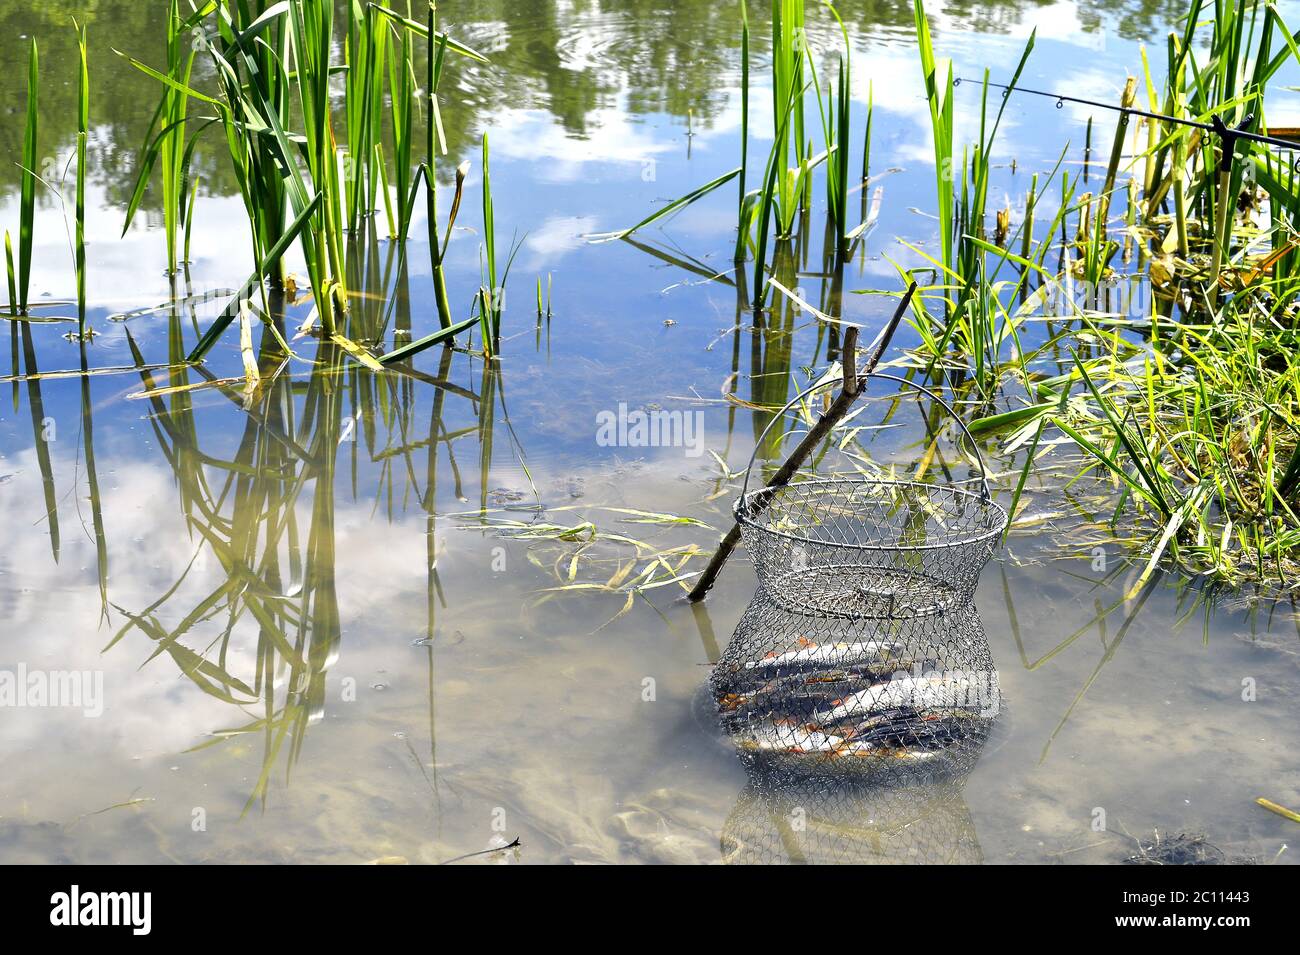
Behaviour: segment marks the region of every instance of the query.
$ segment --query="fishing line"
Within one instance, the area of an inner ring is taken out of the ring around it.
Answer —
[[[1066,102],[1121,113],[1121,122],[1126,125],[1128,116],[1133,115],[1210,132],[1218,136],[1223,146],[1220,162],[1221,171],[1230,168],[1236,144],[1240,140],[1274,146],[1293,151],[1300,147],[1298,142],[1248,131],[1246,127],[1254,120],[1254,114],[1248,114],[1237,127],[1230,126],[1218,115],[1211,116],[1211,122],[1204,122],[1161,114],[1134,107],[1126,107],[1052,92],[988,82],[987,85],[1001,90],[1003,99],[1007,98],[1011,92],[1022,92],[1056,100],[1056,108],[1061,109]],[[953,80],[954,89],[963,82],[982,83],[987,81],[957,78]],[[1296,159],[1296,166],[1300,169],[1300,159]]]

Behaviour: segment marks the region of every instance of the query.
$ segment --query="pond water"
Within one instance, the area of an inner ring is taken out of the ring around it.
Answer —
[[[690,607],[672,582],[630,599],[622,586],[646,570],[667,582],[690,544],[707,553],[725,528],[744,465],[775,409],[833,358],[833,331],[783,300],[757,324],[744,304],[748,276],[732,270],[736,194],[730,186],[628,242],[589,243],[733,167],[739,152],[739,35],[735,6],[695,2],[442,2],[447,32],[492,57],[487,69],[452,62],[443,105],[450,158],[474,163],[447,261],[452,304],[464,315],[480,281],[479,134],[490,133],[498,242],[517,236],[500,362],[435,347],[401,370],[376,375],[306,336],[285,368],[271,333],[253,329],[264,382],[246,393],[236,326],[201,367],[169,372],[252,269],[247,226],[215,128],[195,160],[202,182],[187,273],[169,280],[157,206],[119,235],[158,87],[113,52],[160,60],[154,5],[102,0],[9,5],[0,15],[0,54],[22,64],[29,34],[42,43],[42,168],[62,171],[75,138],[75,13],[90,27],[93,131],[87,220],[91,341],[82,353],[63,322],[5,322],[14,357],[0,409],[0,670],[40,679],[57,671],[89,671],[91,694],[78,706],[8,705],[0,710],[0,860],[7,862],[438,862],[520,839],[520,848],[470,861],[700,862],[793,856],[760,790],[713,720],[703,688],[756,586],[742,551],[703,606]],[[842,861],[1117,862],[1154,834],[1202,833],[1228,856],[1291,863],[1294,824],[1255,806],[1257,796],[1300,806],[1300,635],[1290,609],[1213,598],[1187,582],[1159,574],[1131,601],[1125,550],[1100,531],[1113,489],[1067,482],[1074,471],[1062,448],[1029,482],[1028,521],[984,569],[976,599],[1006,702],[989,743],[958,779],[878,803],[821,789],[788,797],[839,834],[832,857]],[[895,304],[898,273],[935,249],[933,155],[909,8],[847,0],[839,6],[854,41],[855,128],[873,98],[872,183],[859,196],[864,216],[879,195],[878,221],[845,271],[841,302],[815,242],[791,250],[779,265],[785,285],[875,334]],[[1176,6],[1090,2],[932,4],[936,44],[961,76],[1005,79],[1031,29],[1039,30],[1024,85],[1114,101],[1145,37],[1161,52]],[[354,338],[425,334],[435,326],[425,223],[419,211],[406,250],[374,237],[352,250]],[[993,205],[1019,207],[1032,175],[1082,161],[1088,110],[1025,95],[1009,104],[999,141]],[[50,193],[38,205],[31,291],[43,319],[74,315],[75,282],[63,208]],[[0,75],[0,220],[16,237],[25,75]],[[676,447],[608,446],[597,425],[620,408],[684,412],[700,429]],[[869,442],[875,459],[911,469],[926,451],[921,417],[907,401]],[[958,89],[958,141],[974,136],[980,90],[971,82]],[[751,157],[770,143],[771,94],[755,92]],[[963,482],[978,474],[949,444],[932,473]],[[987,443],[996,492],[1005,501],[1015,483],[1014,466]],[[302,300],[276,303],[290,338],[310,310]],[[834,43],[834,22],[810,13],[814,46]],[[536,319],[537,279],[550,288],[551,318]],[[1109,144],[1114,116],[1097,112],[1093,141]],[[756,61],[765,56],[765,22],[753,11]],[[886,404],[873,399],[863,420],[881,421]]]

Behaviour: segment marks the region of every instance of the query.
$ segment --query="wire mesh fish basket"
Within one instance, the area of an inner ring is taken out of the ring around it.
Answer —
[[[993,734],[1003,706],[987,640],[973,603],[944,614],[902,620],[846,619],[789,612],[759,590],[713,670],[710,686],[720,727],[740,758],[749,779],[719,837],[723,861],[731,864],[810,863],[978,863],[983,859],[963,793],[965,784]]]
[[[890,481],[855,478],[810,479],[773,488],[748,489],[755,458],[768,433],[792,406],[826,384],[820,383],[798,394],[765,428],[749,461],[734,513],[762,586],[779,602],[791,609],[847,618],[899,619],[941,614],[971,601],[980,571],[991,555],[1008,522],[1005,510],[992,500],[983,458],[964,422],[939,395],[905,378],[874,372],[865,377],[895,381],[935,400],[959,426],[980,467],[980,490],[914,481]]]
[[[775,773],[849,776],[859,780],[941,777],[970,764],[988,736],[1001,709],[1001,691],[991,653],[975,604],[966,604],[944,614],[902,619],[844,618],[791,611],[761,588],[745,611],[711,675],[710,689],[722,730],[747,762]]]

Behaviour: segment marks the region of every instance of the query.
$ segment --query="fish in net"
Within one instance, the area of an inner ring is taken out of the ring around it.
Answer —
[[[710,688],[722,728],[741,752],[768,763],[824,764],[839,771],[872,772],[880,763],[941,766],[952,761],[954,748],[962,742],[979,744],[988,733],[1001,705],[1000,687],[977,610],[970,603],[943,614],[901,619],[843,618],[791,611],[784,602],[761,588],[746,610],[712,674]]]

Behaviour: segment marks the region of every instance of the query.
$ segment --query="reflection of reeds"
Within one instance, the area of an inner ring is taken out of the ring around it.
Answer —
[[[165,652],[199,689],[228,703],[262,708],[259,719],[217,736],[258,733],[264,736],[264,766],[249,801],[264,800],[270,772],[283,743],[289,742],[289,765],[297,757],[308,721],[323,709],[325,674],[339,648],[339,615],[334,582],[334,468],[341,429],[343,389],[337,386],[343,352],[326,340],[316,352],[320,368],[311,378],[302,400],[301,421],[296,419],[291,381],[273,374],[249,416],[235,454],[227,461],[207,455],[197,447],[198,433],[187,393],[173,394],[169,408],[157,397],[150,399],[158,442],[175,474],[188,525],[220,566],[220,582],[173,626],[163,624],[161,614],[196,565],[192,560],[171,589],[139,614],[117,608],[129,618],[109,646],[137,628],[157,642],[150,660]],[[251,677],[237,676],[230,668],[231,638],[241,621],[258,629],[256,660]],[[281,363],[278,340],[264,329],[257,359],[268,375]],[[217,639],[197,651],[185,641],[199,635],[203,622],[225,616]],[[310,518],[305,532],[298,525],[298,505],[308,483],[312,484]],[[242,407],[243,397],[232,390],[221,389]],[[141,374],[147,389],[153,387],[152,374]],[[282,678],[284,692],[277,695],[276,680]],[[209,484],[209,473],[220,475],[216,485]]]
[[[361,455],[378,464],[378,505],[386,498],[390,520],[395,502],[407,498],[402,481],[418,496],[429,529],[429,629],[432,636],[435,594],[442,599],[436,572],[436,467],[439,450],[464,432],[449,433],[442,419],[446,392],[477,398],[449,382],[453,352],[444,348],[436,378],[399,363],[391,374],[377,375],[347,360],[347,350],[328,336],[318,341],[310,375],[299,384],[286,371],[284,295],[272,292],[269,312],[246,300],[244,307],[262,331],[251,352],[258,374],[229,383],[215,378],[204,367],[184,364],[184,323],[174,298],[168,328],[170,367],[166,381],[157,381],[128,330],[127,339],[139,369],[157,443],[176,479],[182,516],[198,543],[194,556],[166,591],[139,612],[111,605],[127,619],[109,642],[111,647],[138,630],[154,642],[148,661],[164,655],[203,693],[258,714],[252,719],[218,731],[199,749],[232,737],[256,736],[262,740],[262,766],[247,805],[265,804],[272,775],[282,757],[288,774],[302,751],[308,726],[324,712],[327,673],[341,650],[342,621],[336,583],[336,495],[343,487],[358,495],[358,463]],[[355,292],[344,329],[349,340],[370,341],[383,336],[391,322],[410,333],[405,250],[379,244],[372,228],[368,241],[355,241],[348,252],[349,286]],[[245,420],[235,451],[227,457],[207,453],[191,399],[198,383],[224,396]],[[414,453],[423,443],[413,439],[414,385],[423,379],[433,386],[433,414],[424,476]],[[232,647],[240,632],[251,630],[257,631],[253,662],[242,665]],[[209,557],[217,564],[212,582],[199,587]],[[89,437],[88,405],[82,422]],[[86,446],[93,487],[93,460]],[[500,370],[492,366],[489,386]]]
[[[15,326],[21,326],[24,373],[26,377],[28,403],[31,417],[34,447],[42,480],[46,518],[48,522],[52,553],[55,561],[59,559],[60,539],[56,492],[50,456],[47,429],[48,420],[45,415],[35,349],[30,324],[26,322],[14,322]]]
[[[756,441],[776,411],[786,403],[790,386],[795,328],[799,307],[787,297],[773,299],[772,307],[764,312],[754,311],[754,326],[751,337],[751,402],[755,406],[752,423]],[[778,244],[774,257],[773,269],[778,281],[791,287],[797,284],[796,246],[788,242]],[[774,428],[766,440],[766,445],[759,449],[759,457],[768,460],[780,459],[783,436]]]
[[[84,453],[88,491],[87,500],[90,508],[96,553],[97,578],[101,604],[101,614],[104,622],[108,621],[108,561],[107,538],[104,525],[99,484],[95,458],[91,390],[91,377],[84,373],[80,378],[82,448]],[[86,343],[83,339],[80,343],[80,360],[83,373],[89,369],[86,351]]]

